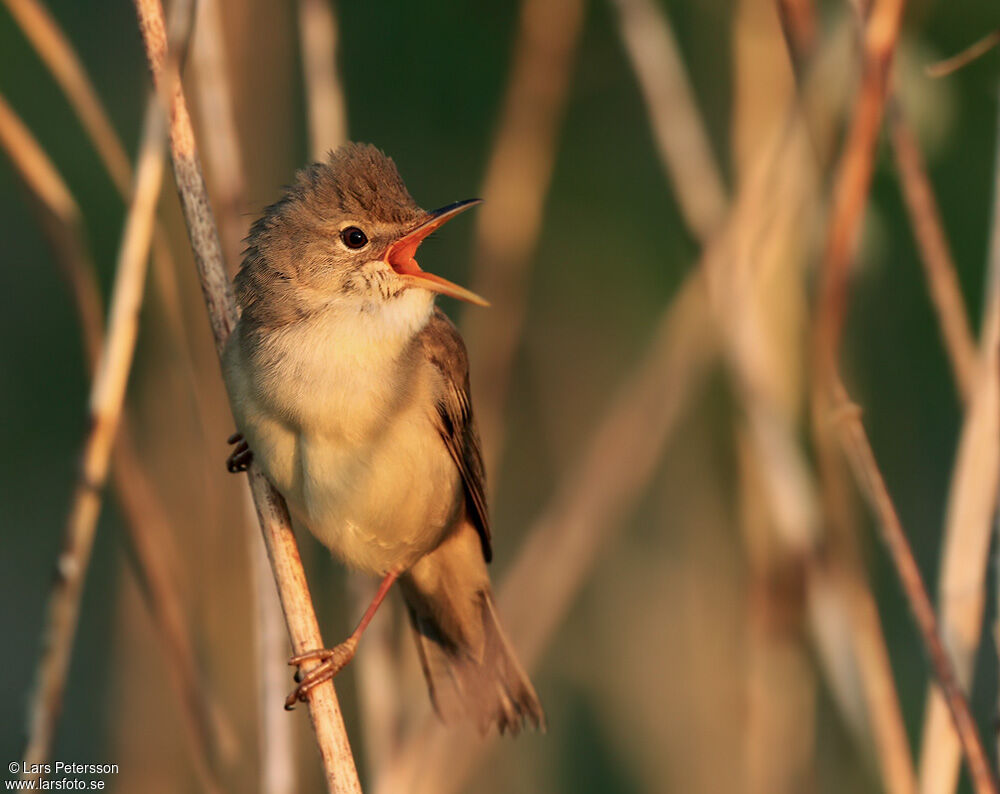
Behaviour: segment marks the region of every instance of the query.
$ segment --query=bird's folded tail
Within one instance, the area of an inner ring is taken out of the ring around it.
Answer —
[[[534,688],[515,655],[500,625],[476,535],[460,531],[423,559],[399,580],[415,634],[417,648],[435,710],[444,722],[472,721],[484,735],[495,723],[500,733],[518,734],[527,722],[544,731],[545,717]],[[465,552],[464,545],[471,545],[476,557]]]

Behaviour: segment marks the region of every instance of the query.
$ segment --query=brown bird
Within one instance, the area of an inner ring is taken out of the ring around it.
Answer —
[[[436,292],[485,306],[486,302],[466,289],[422,270],[413,257],[426,236],[479,200],[462,201],[428,213],[417,207],[391,159],[371,145],[348,144],[298,173],[294,185],[252,225],[242,267],[234,282],[241,315],[224,354],[224,371],[239,432],[228,468],[241,471],[253,460],[286,500],[295,526],[304,526],[348,566],[383,577],[379,591],[349,639],[334,648],[293,657],[293,665],[320,658],[323,663],[304,677],[286,705],[305,699],[309,689],[335,675],[353,656],[360,636],[394,582],[399,582],[416,637],[418,651],[435,709],[445,722],[470,718],[484,732],[492,724],[516,734],[527,720],[541,728],[545,720],[538,698],[499,624],[486,566],[492,555],[484,469],[470,400],[467,353],[458,331],[434,304]]]

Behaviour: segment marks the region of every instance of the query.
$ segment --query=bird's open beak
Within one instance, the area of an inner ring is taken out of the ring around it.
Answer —
[[[481,202],[481,199],[470,199],[452,204],[430,212],[420,224],[388,247],[385,256],[385,260],[401,278],[413,286],[425,289],[482,306],[490,306],[487,301],[474,293],[439,276],[423,271],[415,260],[415,254],[421,242],[435,230],[465,210]]]

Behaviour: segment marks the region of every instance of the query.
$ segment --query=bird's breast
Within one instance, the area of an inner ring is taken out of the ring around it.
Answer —
[[[293,517],[351,566],[380,573],[394,567],[406,567],[435,547],[456,519],[461,505],[460,477],[434,425],[434,382],[429,369],[402,349],[394,352],[362,335],[338,334],[332,337],[271,340],[278,348],[256,358],[227,350],[227,379],[234,394],[238,426],[250,445],[256,462],[288,502]]]

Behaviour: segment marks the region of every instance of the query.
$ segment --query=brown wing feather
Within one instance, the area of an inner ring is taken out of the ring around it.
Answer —
[[[457,330],[440,309],[436,310],[419,338],[426,357],[440,371],[445,386],[437,402],[439,429],[442,438],[461,475],[465,491],[467,512],[480,537],[484,558],[489,563],[492,558],[490,523],[486,500],[485,474],[480,444],[470,401],[469,388],[468,358],[464,344]]]

